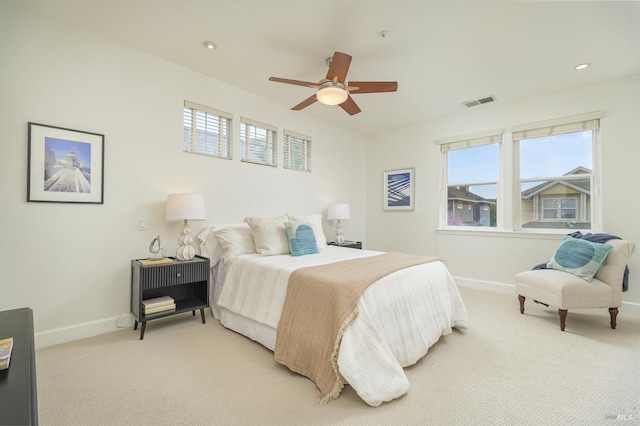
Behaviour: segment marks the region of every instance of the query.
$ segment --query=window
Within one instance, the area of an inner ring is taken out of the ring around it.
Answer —
[[[445,215],[441,222],[447,227],[497,227],[498,185],[499,175],[501,131],[491,131],[486,133],[465,137],[455,138],[439,141],[442,154],[446,186],[446,199],[441,204],[446,207],[446,212],[441,212]]]
[[[542,213],[543,211],[542,220],[552,220],[577,219],[577,198],[544,198],[543,200]]]
[[[232,159],[232,115],[228,113],[187,101],[185,101],[183,112],[183,151],[186,152],[202,154],[227,159]]]
[[[519,158],[518,166],[519,174],[519,197],[517,201],[519,212],[517,224],[521,229],[536,229],[589,230],[593,229],[592,214],[596,201],[593,193],[594,183],[594,143],[599,125],[599,119],[592,116],[587,116],[582,119],[534,124],[514,129],[513,138]]]
[[[272,126],[254,121],[247,118],[241,117],[241,124],[240,138],[241,146],[241,161],[277,167],[277,129]]]
[[[300,135],[285,129],[284,132],[284,163],[283,168],[288,169],[307,172],[311,172],[311,138],[306,136]]]
[[[441,196],[440,225],[441,229],[489,230],[564,233],[580,230],[600,232],[601,220],[598,213],[600,200],[597,161],[599,130],[601,113],[596,112],[582,115],[517,126],[512,129],[510,140],[507,134],[503,141],[500,129],[474,135],[450,138],[438,141],[441,151]]]

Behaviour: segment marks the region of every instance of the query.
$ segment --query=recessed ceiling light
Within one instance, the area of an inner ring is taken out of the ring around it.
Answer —
[[[215,50],[217,47],[218,46],[214,43],[210,41],[205,41],[201,44],[203,44],[203,46],[209,50]]]
[[[588,68],[590,65],[590,63],[583,63],[578,65],[574,68],[577,70],[582,70]]]

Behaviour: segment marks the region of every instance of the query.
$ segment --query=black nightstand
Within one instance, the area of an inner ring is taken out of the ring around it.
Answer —
[[[131,260],[131,312],[135,320],[134,331],[141,322],[140,340],[143,339],[147,321],[191,311],[195,317],[195,310],[200,310],[202,323],[205,323],[204,309],[209,306],[209,280],[210,272],[209,267],[210,263],[208,258],[197,256],[191,260],[183,261],[171,258],[172,263],[146,266],[138,260]],[[146,314],[143,307],[143,300],[169,295],[175,302],[175,309],[165,312]]]
[[[342,247],[358,249],[362,249],[362,242],[358,241],[345,241],[341,244],[339,244],[335,242],[328,242],[328,245],[338,246]]]

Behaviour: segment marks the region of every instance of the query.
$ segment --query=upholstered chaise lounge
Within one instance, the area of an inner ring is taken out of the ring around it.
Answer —
[[[565,331],[565,322],[568,309],[599,308],[609,308],[611,329],[616,329],[616,320],[618,309],[622,304],[623,279],[627,262],[635,250],[635,245],[629,241],[618,239],[607,240],[605,244],[613,246],[591,280],[566,271],[553,269],[541,269],[522,272],[515,276],[515,286],[519,301],[521,314],[524,314],[524,303],[526,298],[551,306],[559,308],[560,326],[561,330]]]

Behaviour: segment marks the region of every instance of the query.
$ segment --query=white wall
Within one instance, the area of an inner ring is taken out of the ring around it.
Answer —
[[[225,84],[94,34],[73,29],[58,21],[0,3],[0,168],[2,175],[0,221],[4,227],[0,247],[0,310],[30,306],[34,311],[36,345],[42,346],[114,329],[121,314],[120,325],[129,325],[130,259],[148,257],[148,243],[159,233],[168,254],[176,253],[179,224],[164,222],[164,204],[168,193],[193,192],[205,194],[208,220],[190,225],[195,235],[209,224],[239,222],[246,216],[274,216],[287,212],[296,214],[325,213],[327,204],[338,201],[350,203],[352,219],[343,223],[347,238],[362,240],[365,236],[366,138]],[[26,203],[27,150],[27,122],[31,122],[105,134],[104,205]],[[280,139],[284,128],[313,137],[313,161],[311,174],[248,164],[239,162],[238,124],[240,115],[278,126]],[[185,99],[233,113],[235,122],[234,160],[223,160],[182,153],[182,106]],[[148,218],[149,231],[137,231],[138,218]],[[325,222],[325,232],[331,241],[333,224]]]
[[[630,261],[630,289],[623,295],[626,311],[640,314],[640,228],[639,223],[640,199],[637,195],[636,175],[640,153],[640,138],[638,134],[638,119],[640,115],[640,74],[607,82],[539,96],[517,102],[488,104],[458,115],[430,121],[371,137],[368,143],[367,198],[367,240],[369,248],[439,255],[446,259],[449,267],[459,284],[500,287],[504,285],[512,286],[514,275],[548,259],[558,245],[560,237],[486,234],[470,234],[436,231],[439,205],[438,182],[440,152],[434,141],[442,138],[469,134],[499,128],[507,129],[514,125],[597,111],[605,113],[601,123],[602,158],[603,230],[639,244],[638,253]],[[383,170],[416,166],[416,189],[415,212],[383,212]],[[513,291],[513,287],[501,287],[507,291]]]

